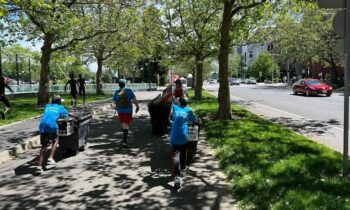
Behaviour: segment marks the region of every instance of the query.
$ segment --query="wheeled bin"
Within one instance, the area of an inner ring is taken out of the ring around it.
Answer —
[[[187,152],[187,163],[193,163],[194,159],[195,154],[196,156],[198,141],[199,141],[200,123],[194,123],[190,122],[189,124],[188,122],[189,131],[188,135]]]
[[[150,114],[151,121],[152,127],[152,134],[155,134],[162,135],[166,133],[167,133],[168,128],[170,125],[169,119],[171,110],[171,102],[164,103],[160,103],[156,104],[151,102],[151,103],[148,104],[148,110]]]
[[[85,151],[86,140],[89,133],[89,126],[92,119],[92,115],[90,111],[82,110],[84,111],[71,112],[68,118],[58,119],[59,133],[59,148],[69,155],[76,155],[80,151]]]

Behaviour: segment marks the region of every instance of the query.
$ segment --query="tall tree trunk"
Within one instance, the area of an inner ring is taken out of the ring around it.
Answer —
[[[195,80],[196,76],[195,78],[196,72],[196,68],[192,68],[192,77],[193,75],[192,79],[193,79],[191,88],[193,88],[194,90],[195,86]]]
[[[102,69],[103,59],[101,57],[97,57],[97,64],[96,81],[96,94],[99,95],[103,95],[102,84]]]
[[[332,83],[337,84],[338,82],[339,74],[338,76],[337,68],[333,55],[331,55],[330,57],[331,71],[332,69],[331,77]]]
[[[220,32],[221,36],[220,42],[219,61],[219,82],[220,82],[218,99],[219,105],[219,119],[231,119],[231,114],[230,93],[228,81],[228,65],[229,47],[230,41],[229,32],[232,21],[231,17],[232,5],[231,1],[225,1],[224,5],[224,9]]]
[[[196,59],[196,74],[195,81],[196,79],[195,86],[195,98],[197,99],[201,99],[202,97],[203,78],[203,58],[202,60],[201,56],[196,56],[195,61]]]
[[[49,83],[50,65],[52,49],[52,43],[54,36],[55,35],[49,34],[45,34],[44,38],[44,42],[42,47],[41,50],[41,66],[40,79],[38,96],[38,100],[37,104],[43,106],[41,105],[46,105],[49,101]]]

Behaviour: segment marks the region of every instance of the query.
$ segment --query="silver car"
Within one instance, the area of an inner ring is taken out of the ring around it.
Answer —
[[[254,77],[250,77],[247,81],[247,84],[256,84],[257,82],[255,78]]]

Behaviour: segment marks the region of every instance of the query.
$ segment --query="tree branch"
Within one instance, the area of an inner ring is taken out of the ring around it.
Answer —
[[[234,9],[232,10],[230,18],[231,16],[231,18],[235,15],[242,10],[245,10],[253,8],[259,5],[265,4],[264,3],[268,0],[261,0],[261,2],[256,2],[251,4],[238,6]]]

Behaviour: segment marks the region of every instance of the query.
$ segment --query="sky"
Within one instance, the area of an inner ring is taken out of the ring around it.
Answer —
[[[42,42],[36,42],[34,45],[30,42],[24,40],[20,40],[16,42],[21,45],[23,47],[30,48],[31,50],[40,51],[41,45],[42,47]],[[96,72],[97,70],[97,64],[95,61],[94,63],[90,63],[88,66],[89,70],[92,72]]]

